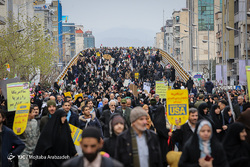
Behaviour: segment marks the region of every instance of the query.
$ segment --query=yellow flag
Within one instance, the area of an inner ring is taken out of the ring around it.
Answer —
[[[71,130],[71,134],[72,138],[74,144],[78,146],[80,145],[81,136],[82,134],[82,130],[78,128],[77,127],[72,125],[73,124],[69,124]]]

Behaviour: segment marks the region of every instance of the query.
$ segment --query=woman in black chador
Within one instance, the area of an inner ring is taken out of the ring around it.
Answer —
[[[67,121],[66,116],[67,115],[65,111],[59,109],[53,114],[51,120],[50,118],[48,122],[41,133],[40,137],[37,144],[34,152],[34,156],[39,158],[37,160],[33,160],[33,166],[36,167],[60,167],[63,162],[68,159],[76,155],[77,154],[71,135],[71,131],[69,125]],[[45,157],[47,159],[41,159]]]
[[[247,132],[246,134],[245,126],[241,123],[238,122],[231,124],[228,129],[228,131],[223,142],[223,145],[227,156],[228,162],[229,160],[230,167],[249,167],[250,165],[250,147],[246,140]]]

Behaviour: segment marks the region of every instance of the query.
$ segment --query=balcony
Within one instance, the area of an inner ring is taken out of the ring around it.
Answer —
[[[5,25],[6,24],[5,19],[4,17],[0,16],[0,25]]]
[[[222,37],[222,35],[221,31],[218,31],[216,34],[216,38],[218,39]]]
[[[0,5],[5,5],[5,0],[0,0]]]
[[[222,57],[222,52],[220,51],[215,52],[217,53],[217,57],[220,58],[218,57]]]
[[[250,43],[248,43],[248,44],[247,47],[248,45],[248,50],[250,50]],[[244,51],[246,49],[245,44],[244,42]]]

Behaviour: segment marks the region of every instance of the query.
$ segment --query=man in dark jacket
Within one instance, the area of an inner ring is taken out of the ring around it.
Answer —
[[[205,84],[205,88],[208,94],[209,92],[211,94],[214,87],[213,83],[211,82],[209,78],[208,78],[206,83]]]
[[[5,120],[5,116],[3,111],[0,111],[0,149],[1,147],[0,153],[1,151],[0,164],[3,167],[13,166],[11,164],[16,156],[20,154],[21,154],[25,147],[25,144],[16,136],[12,130],[7,127],[3,125],[3,123]],[[14,145],[14,150],[13,148]]]
[[[243,111],[243,108],[244,100],[243,96],[238,96],[237,102],[238,100],[238,102],[239,103],[234,106],[234,110],[236,118],[237,119]]]
[[[115,100],[111,100],[109,103],[109,109],[103,111],[103,113],[99,120],[101,121],[102,126],[104,126],[104,137],[109,137],[109,124],[110,116],[115,113],[117,113],[121,114],[120,112],[116,110],[116,102]]]
[[[123,114],[122,115],[126,121],[126,122],[129,128],[131,126],[130,119],[131,108],[129,107],[127,107],[127,101],[125,98],[121,100],[121,107],[119,108],[118,109],[119,112]]]
[[[124,166],[129,167],[137,167],[142,166],[149,167],[147,166],[154,167],[162,167],[161,152],[158,137],[153,131],[147,130],[146,126],[147,124],[147,113],[140,107],[135,107],[131,112],[130,119],[132,127],[132,128],[128,129],[118,136],[117,141],[115,154],[115,158],[119,161],[123,163]]]
[[[194,82],[193,81],[190,76],[189,79],[186,84],[187,89],[188,87],[188,91],[190,94],[190,92],[193,87]]]
[[[190,108],[189,111],[189,117],[188,122],[184,124],[181,127],[179,126],[178,125],[176,129],[172,134],[171,131],[169,135],[172,136],[172,139],[174,143],[178,143],[178,147],[179,151],[183,151],[182,150],[185,144],[188,140],[193,135],[197,121],[198,121],[198,110],[194,108]]]
[[[77,127],[79,127],[79,120],[78,116],[75,112],[70,110],[71,106],[69,101],[65,101],[63,105],[63,109],[67,114],[67,119],[68,123],[69,123]]]
[[[94,114],[90,114],[90,110],[88,106],[83,106],[82,109],[82,114],[84,114],[79,117],[80,125],[79,127],[82,129],[84,129],[91,126],[94,127],[99,128],[103,136],[101,124],[100,123],[96,116]]]
[[[82,134],[82,139],[80,143],[82,150],[83,154],[84,155],[75,157],[63,163],[62,167],[86,167],[91,166],[110,167],[123,167],[123,165],[119,162],[111,158],[109,158],[102,156],[99,152],[99,151],[103,146],[103,141],[101,138],[101,133],[98,128],[97,130],[95,127],[89,127],[85,129]]]

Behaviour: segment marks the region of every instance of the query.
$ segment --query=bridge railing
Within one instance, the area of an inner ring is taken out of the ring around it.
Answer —
[[[71,68],[73,64],[77,62],[78,58],[78,56],[79,56],[81,52],[80,52],[73,57],[72,58],[69,62],[64,68],[57,78],[56,81],[58,82],[65,77],[65,76],[67,72],[68,68]]]
[[[176,76],[180,76],[180,78],[181,78],[186,82],[189,78],[191,76],[182,66],[175,58],[165,51],[161,49],[159,49],[160,53],[161,54],[163,59],[162,58],[163,62],[167,63],[165,62],[167,62],[174,66],[175,69],[177,74],[176,75]]]
[[[160,53],[161,54],[163,59],[162,60],[167,66],[167,63],[169,63],[174,66],[174,67],[176,71],[176,76],[178,76],[184,80],[186,82],[190,76],[190,75],[181,65],[178,61],[165,51],[161,49],[159,49]],[[75,64],[76,63],[81,52],[79,52],[74,56],[64,68],[62,72],[59,75],[56,80],[58,82],[64,78],[67,72],[68,68],[71,68],[73,64]]]

